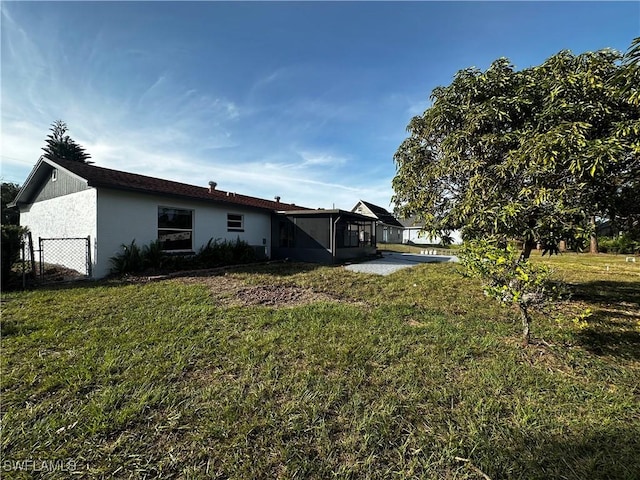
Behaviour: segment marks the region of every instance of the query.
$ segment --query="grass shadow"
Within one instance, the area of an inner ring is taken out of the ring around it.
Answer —
[[[640,449],[640,429],[633,426],[626,429],[617,428],[611,431],[596,431],[564,436],[537,434],[512,437],[512,443],[508,448],[517,464],[518,478],[562,478],[575,480],[584,479],[637,479],[640,471],[640,458],[637,454]],[[504,464],[491,472],[491,478],[512,478],[511,472],[507,471],[515,465]]]
[[[640,318],[640,313],[635,310],[602,307],[594,310],[591,316],[587,319],[588,327],[576,333],[577,342],[587,350],[596,355],[610,355],[632,360],[640,360],[640,331],[636,328]]]
[[[0,320],[0,337],[5,338],[10,337],[16,335],[27,335],[35,331],[40,329],[32,325],[27,326],[20,322],[18,322],[12,319],[8,319],[5,317]]]
[[[590,303],[605,304],[606,305],[623,302],[626,304],[633,304],[636,308],[640,308],[640,282],[603,281],[599,280],[570,285],[573,292],[573,299],[586,301]]]
[[[592,306],[593,314],[587,319],[588,327],[577,333],[578,342],[586,349],[596,355],[610,355],[632,360],[640,360],[640,331],[636,328],[640,318],[640,282],[600,281],[591,281],[572,286],[574,300],[582,301]]]
[[[632,360],[640,360],[640,333],[631,330],[614,332],[588,328],[577,335],[578,342],[587,350],[596,355],[610,355]]]

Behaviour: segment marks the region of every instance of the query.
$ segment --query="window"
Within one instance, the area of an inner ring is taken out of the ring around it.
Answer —
[[[158,239],[164,251],[193,251],[193,211],[189,210],[166,207],[158,207]]]
[[[243,215],[237,214],[227,214],[227,227],[228,231],[240,231],[240,232],[244,231],[244,220]]]
[[[53,182],[57,181],[57,174],[58,172],[56,168],[54,168],[51,172],[51,181]]]
[[[373,229],[373,222],[363,221],[352,221],[346,220],[338,223],[336,237],[337,248],[361,247],[374,245],[375,239],[372,235]]]

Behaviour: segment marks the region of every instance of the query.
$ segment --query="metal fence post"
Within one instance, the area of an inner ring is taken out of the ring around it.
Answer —
[[[28,231],[27,234],[29,250],[30,258],[31,275],[32,275],[34,281],[37,280],[37,275],[35,261],[35,255],[33,243],[32,235],[30,231]]]
[[[43,280],[44,278],[44,260],[43,255],[44,257],[43,248],[43,241],[42,237],[38,237],[39,243],[39,263],[40,279]]]
[[[90,236],[87,236],[86,241],[86,258],[87,264],[86,269],[87,277],[91,278],[92,274],[92,268],[91,249]]]
[[[21,236],[21,242],[20,240],[21,249],[21,253],[22,285],[23,290],[26,289],[26,272],[25,268],[26,262],[25,236],[24,232]]]

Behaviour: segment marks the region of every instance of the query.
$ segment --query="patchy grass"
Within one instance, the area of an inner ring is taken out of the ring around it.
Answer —
[[[519,325],[511,312],[484,298],[477,283],[459,276],[453,264],[424,264],[383,278],[339,269],[291,263],[241,268],[216,279],[196,278],[124,285],[108,283],[7,294],[3,300],[2,333],[2,439],[3,478],[31,474],[9,469],[23,461],[73,459],[77,478],[430,478],[460,479],[499,478],[633,479],[640,470],[640,269],[620,257],[564,256],[548,260],[576,292],[567,312],[591,307],[592,315],[577,322],[571,318],[536,318],[532,335],[542,342],[525,350],[519,346]],[[282,286],[283,301],[259,305],[244,301],[247,292],[276,292]],[[70,471],[49,472],[52,478],[68,478]]]

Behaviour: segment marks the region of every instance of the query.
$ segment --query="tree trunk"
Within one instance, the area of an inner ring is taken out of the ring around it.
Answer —
[[[523,328],[523,346],[525,347],[529,345],[530,339],[530,317],[526,306],[519,304],[519,306]]]
[[[532,239],[530,239],[525,241],[523,248],[523,250],[520,256],[520,261],[525,261],[529,259],[531,252],[534,248],[536,245],[535,241]]]
[[[595,216],[592,215],[590,218],[591,231],[590,242],[590,252],[591,254],[595,254],[599,253],[598,250],[598,245],[596,231],[596,223]]]

